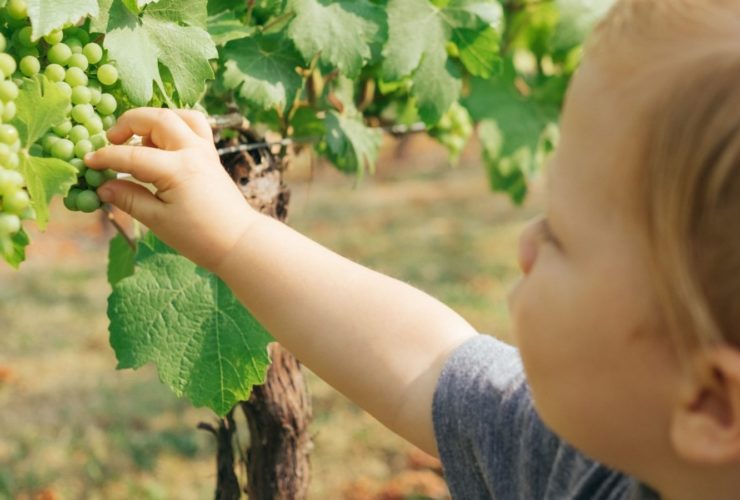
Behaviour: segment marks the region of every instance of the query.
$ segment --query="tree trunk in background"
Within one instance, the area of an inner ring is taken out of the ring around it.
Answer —
[[[239,403],[249,425],[249,446],[238,456],[243,456],[246,468],[247,484],[241,486],[251,500],[302,500],[307,498],[310,475],[309,457],[312,445],[308,430],[312,415],[311,402],[298,359],[274,342],[270,347],[271,363],[265,385],[255,387],[249,400]],[[285,167],[284,158],[278,158],[267,149],[223,155],[222,162],[253,208],[282,221],[286,221],[289,192],[282,179],[282,173]],[[220,147],[256,142],[248,130],[242,130],[240,138],[218,143]],[[218,494],[222,491],[231,491],[228,487],[232,479],[218,475],[217,500],[232,500]],[[224,465],[234,471],[233,456],[219,452],[219,472]],[[230,417],[221,421],[218,428],[234,424],[233,413]],[[229,440],[233,447],[235,429],[231,429]],[[222,456],[228,464],[220,464]]]

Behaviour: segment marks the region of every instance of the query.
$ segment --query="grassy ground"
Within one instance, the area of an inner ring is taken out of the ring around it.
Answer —
[[[195,428],[198,422],[213,419],[207,410],[195,410],[160,385],[154,368],[117,372],[107,340],[105,260],[107,235],[94,217],[66,213],[56,205],[52,225],[44,236],[36,235],[29,261],[19,273],[0,269],[0,498],[211,499],[215,475],[211,437]],[[361,263],[414,284],[450,304],[480,330],[507,338],[509,327],[505,303],[506,292],[518,275],[515,264],[516,238],[524,222],[539,210],[541,197],[535,194],[524,209],[513,209],[506,198],[490,193],[474,150],[456,170],[446,167],[443,151],[417,139],[406,148],[403,158],[395,158],[392,144],[385,152],[378,175],[355,187],[353,180],[322,167],[308,176],[300,167],[292,178],[291,224],[321,243]],[[316,377],[309,373],[315,416],[312,429],[315,441],[311,498],[403,498],[415,483],[425,483],[430,490],[440,487],[426,470],[408,472],[426,459]],[[444,490],[430,495],[444,497]]]

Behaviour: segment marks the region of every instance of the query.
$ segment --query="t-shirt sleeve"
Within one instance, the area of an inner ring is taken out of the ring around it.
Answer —
[[[517,350],[489,336],[478,335],[457,348],[446,362],[436,387],[433,402],[433,418],[437,443],[447,482],[454,499],[496,499],[511,500],[596,498],[613,499],[641,498],[630,493],[636,485],[624,476],[587,458],[565,443],[545,427],[535,411]]]

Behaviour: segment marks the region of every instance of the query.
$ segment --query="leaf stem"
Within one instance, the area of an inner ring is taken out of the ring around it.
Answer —
[[[295,15],[294,11],[290,11],[274,18],[269,22],[262,27],[262,33],[267,32],[268,30],[284,21],[286,21]]]

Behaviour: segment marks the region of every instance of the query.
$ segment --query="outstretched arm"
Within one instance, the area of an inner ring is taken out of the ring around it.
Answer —
[[[436,454],[431,411],[432,396],[444,362],[453,349],[476,333],[465,320],[434,298],[402,282],[363,267],[327,249],[281,223],[252,210],[220,165],[206,119],[197,112],[139,109],[125,113],[108,135],[113,143],[121,144],[133,134],[143,135],[153,147],[110,146],[85,159],[92,168],[108,168],[129,173],[141,181],[155,185],[156,194],[128,181],[112,181],[99,190],[102,198],[134,216],[189,259],[218,274],[273,336],[316,374],[403,437],[430,453]]]

